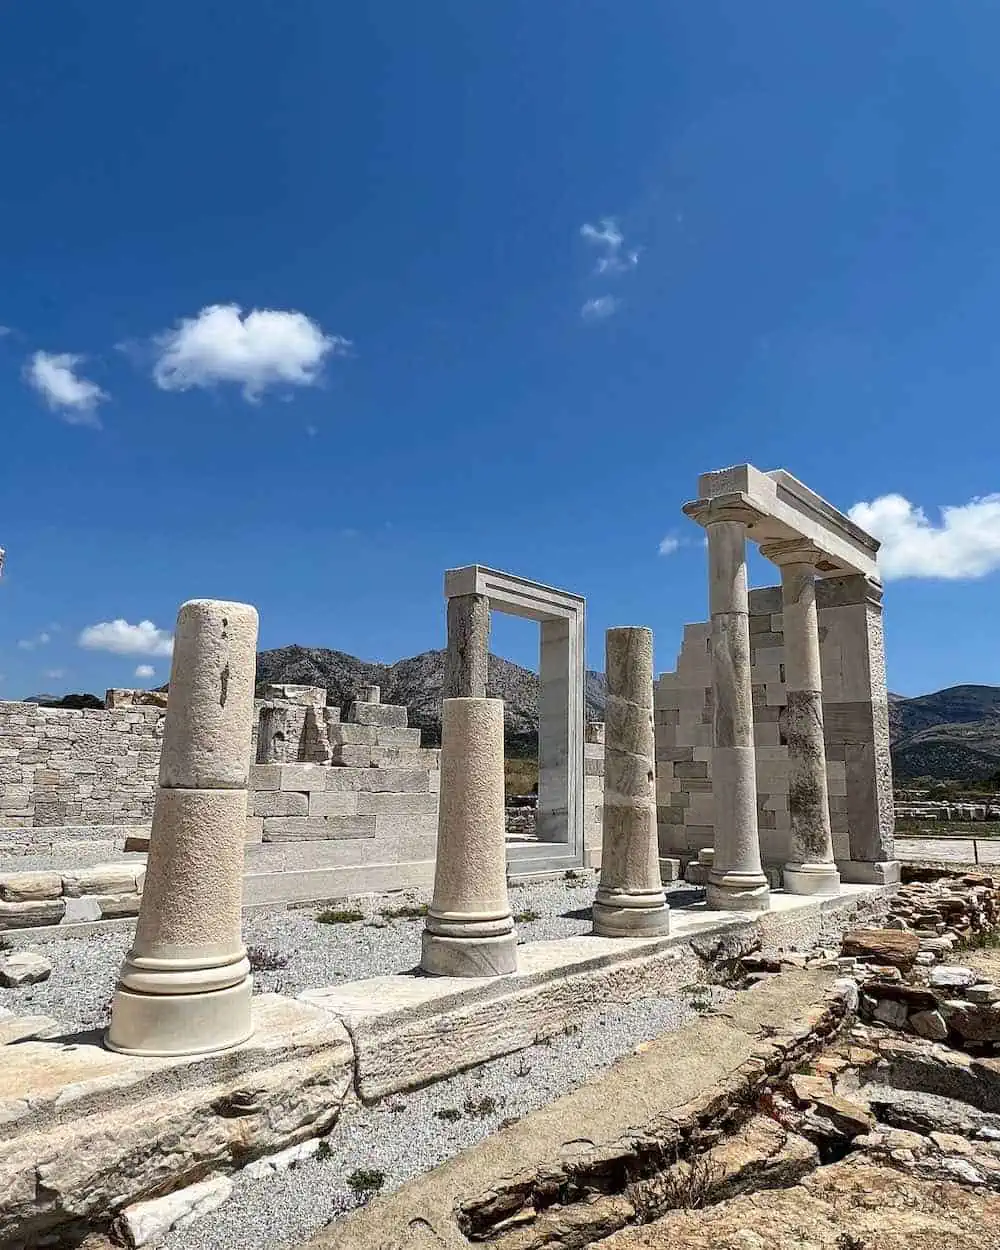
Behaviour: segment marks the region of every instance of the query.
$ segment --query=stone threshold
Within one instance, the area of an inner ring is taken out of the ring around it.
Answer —
[[[889,891],[882,886],[846,885],[836,898],[773,894],[771,911],[737,914],[710,910],[703,904],[672,911],[670,935],[646,939],[615,939],[586,935],[519,945],[517,973],[499,978],[430,977],[418,973],[386,975],[302,992],[300,999],[329,1011],[343,1021],[354,1041],[357,1067],[356,1090],[366,1103],[434,1082],[464,1069],[516,1051],[562,1032],[608,1005],[672,993],[697,980],[707,958],[752,950],[758,945],[775,948],[818,944],[823,928],[843,930],[855,924],[859,909],[869,913],[880,910]]]

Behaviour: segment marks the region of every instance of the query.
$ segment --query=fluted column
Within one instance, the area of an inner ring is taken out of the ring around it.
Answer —
[[[610,628],[606,635],[605,788],[604,792],[601,877],[593,908],[594,933],[607,937],[650,936],[668,933],[670,916],[660,878],[656,827],[653,707],[653,634],[648,628]]]
[[[762,871],[758,831],[756,769],[754,744],[746,556],[745,520],[737,510],[712,508],[702,519],[707,532],[709,564],[713,697],[712,789],[715,811],[715,855],[707,886],[708,907],[726,910],[758,910],[770,907],[768,882]]]
[[[106,1041],[110,1048],[137,1055],[187,1055],[226,1050],[251,1036],[251,969],[241,937],[241,906],[258,619],[254,607],[232,602],[197,600],[185,603],[178,613],[157,793],[152,824],[146,876],[134,941],[120,972]]]
[[[820,651],[816,601],[815,567],[822,554],[809,542],[792,540],[762,546],[762,554],[781,568],[786,697],[785,734],[789,758],[789,806],[791,830],[789,859],[784,868],[783,883],[787,893],[833,895],[840,892],[840,876],[834,861],[828,793]]]

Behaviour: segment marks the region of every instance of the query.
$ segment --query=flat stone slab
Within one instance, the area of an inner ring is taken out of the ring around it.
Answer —
[[[0,1245],[34,1245],[45,1234],[83,1227],[106,1228],[123,1208],[201,1180],[208,1172],[225,1172],[330,1130],[352,1088],[353,1049],[342,1023],[314,1006],[270,993],[253,998],[254,1036],[244,1045],[222,1055],[175,1059],[136,1058],[107,1051],[99,1044],[72,1039],[26,1042],[4,1048],[0,1072]]]
[[[672,933],[659,939],[605,938],[589,935],[519,945],[517,973],[505,977],[459,978],[409,974],[389,975],[305,992],[299,997],[336,1015],[346,1023],[356,1047],[358,1094],[367,1102],[436,1081],[470,1066],[522,1049],[542,1038],[556,1035],[608,1004],[673,993],[698,978],[705,955],[739,953],[760,944],[776,947],[817,942],[822,927],[854,925],[858,907],[877,906],[886,893],[883,886],[846,886],[838,898],[774,895],[771,912],[731,914],[695,907],[671,912]]]
[[[790,971],[728,1005],[725,1015],[704,1016],[682,1030],[653,1040],[642,1051],[619,1060],[611,1069],[429,1172],[326,1229],[305,1244],[312,1250],[466,1250],[472,1244],[459,1227],[456,1215],[464,1207],[489,1200],[506,1187],[530,1189],[533,1174],[558,1182],[563,1170],[570,1174],[587,1155],[605,1163],[630,1149],[630,1141],[656,1132],[669,1118],[747,1070],[762,1071],[761,1047],[777,1046],[781,1039],[762,1044],[763,1035],[808,1036],[812,1023],[821,1014],[832,984],[828,976],[813,972]],[[543,1245],[541,1238],[524,1245]]]

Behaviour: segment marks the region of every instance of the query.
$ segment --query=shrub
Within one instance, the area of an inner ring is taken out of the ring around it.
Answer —
[[[345,924],[358,922],[364,920],[364,913],[351,909],[327,909],[315,915],[316,922],[324,924]]]

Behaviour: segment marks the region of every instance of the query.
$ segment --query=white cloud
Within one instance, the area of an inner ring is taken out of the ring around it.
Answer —
[[[61,669],[52,669],[46,671],[44,675],[47,679],[57,680],[63,678],[65,675],[65,670]]]
[[[17,646],[21,649],[26,650],[33,650],[40,646],[48,644],[51,640],[50,634],[44,631],[32,638],[18,640]]]
[[[155,668],[151,665],[145,664],[141,664],[136,667],[134,674],[137,678],[149,679],[155,676]]]
[[[659,554],[665,556],[670,555],[677,551],[681,544],[679,539],[671,535],[667,535],[661,541],[658,548]]]
[[[614,314],[620,306],[621,301],[615,297],[608,295],[587,299],[580,309],[580,316],[587,321],[594,321],[606,319]]]
[[[886,580],[906,578],[971,579],[982,577],[1000,567],[1000,492],[972,499],[966,504],[940,507],[941,521],[935,525],[922,509],[897,493],[880,496],[869,502],[860,502],[849,510],[850,518],[883,542],[879,555],[880,572]]]
[[[13,332],[11,327],[4,325],[0,325],[0,338],[7,336]]]
[[[96,384],[78,375],[76,368],[86,358],[70,353],[52,354],[37,350],[24,367],[25,378],[53,410],[58,410],[67,423],[101,427],[95,411],[97,404],[109,397]]]
[[[123,655],[169,656],[173,652],[173,637],[165,630],[158,629],[151,620],[143,620],[134,626],[123,619],[119,618],[109,622],[103,622],[84,628],[78,639],[78,645],[86,649],[101,650]]]
[[[595,272],[599,274],[610,274],[621,273],[635,267],[638,263],[639,254],[637,250],[626,250],[624,244],[624,237],[615,218],[602,218],[598,227],[586,222],[580,229],[581,236],[598,250],[599,254],[595,263]]]
[[[157,386],[165,390],[183,390],[225,383],[240,384],[246,399],[256,401],[268,385],[308,386],[316,383],[326,356],[345,353],[351,344],[346,338],[325,335],[317,323],[301,312],[254,309],[244,316],[238,304],[205,306],[195,317],[181,319],[178,325],[155,339],[159,354],[152,373]]]

